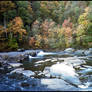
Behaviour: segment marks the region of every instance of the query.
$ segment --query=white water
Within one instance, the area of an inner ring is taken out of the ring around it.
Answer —
[[[42,57],[48,55],[54,55],[58,53],[45,52],[41,51],[37,54],[37,57]]]

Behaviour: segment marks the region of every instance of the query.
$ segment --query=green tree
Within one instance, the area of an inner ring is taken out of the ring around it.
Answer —
[[[91,8],[87,7],[86,9],[85,7],[85,12],[81,15],[80,16],[78,20],[79,25],[77,29],[77,40],[78,44],[81,44],[83,46],[88,47],[92,41],[92,30],[91,32],[92,26],[92,22],[90,17],[91,13]]]

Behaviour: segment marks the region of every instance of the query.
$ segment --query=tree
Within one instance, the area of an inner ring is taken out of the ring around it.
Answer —
[[[85,11],[81,16],[80,14],[78,21],[79,25],[77,29],[77,38],[78,44],[82,44],[80,45],[87,47],[90,42],[92,42],[92,33],[91,29],[92,27],[92,23],[90,18],[91,12],[91,8],[87,7],[86,6]]]
[[[33,13],[30,2],[28,1],[16,1],[17,11],[18,14],[16,15],[19,16],[22,18],[24,25],[24,26],[28,32],[30,31],[30,27],[32,23],[33,19]]]
[[[64,31],[65,39],[66,47],[67,47],[71,46],[72,42],[72,32],[73,34],[72,30],[73,24],[70,22],[70,18],[67,19],[69,20],[64,20],[64,23],[62,25]]]
[[[23,22],[21,18],[19,17],[14,17],[16,18],[12,20],[8,26],[8,33],[10,33],[11,37],[12,40],[13,36],[14,35],[19,42],[20,39],[21,41],[23,37],[26,33],[26,31],[27,30],[23,29]]]
[[[12,1],[7,1],[5,2],[5,1],[0,1],[0,14],[3,17],[3,24],[4,24],[4,27],[6,29],[6,26],[7,26],[7,19],[6,16],[7,16],[7,13],[9,10],[11,10],[15,8],[15,4]],[[7,33],[6,33],[6,37],[7,37]],[[7,32],[7,31],[6,32]]]

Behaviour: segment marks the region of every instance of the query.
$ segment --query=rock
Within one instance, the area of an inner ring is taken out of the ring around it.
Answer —
[[[92,48],[89,48],[89,51],[92,51]]]
[[[73,53],[74,51],[74,49],[72,48],[68,48],[64,50],[66,53]]]
[[[51,62],[55,62],[58,61],[57,58],[53,58],[51,61]]]
[[[92,74],[92,68],[88,68],[86,69],[82,70],[78,73],[87,74]]]
[[[35,74],[35,73],[29,70],[24,70],[23,72],[23,76],[24,75],[28,77],[36,75]]]
[[[19,49],[17,50],[18,52],[25,51],[24,48]]]
[[[21,85],[23,87],[29,87],[30,85],[30,84],[26,82],[22,82]]]
[[[1,56],[3,60],[6,60],[10,57],[7,55],[3,55]]]
[[[74,54],[79,56],[86,55],[84,54],[85,50],[78,50],[74,52]]]
[[[88,55],[92,54],[92,51],[91,50],[87,50],[83,53],[86,55]]]
[[[17,73],[23,73],[21,72],[25,69],[23,68],[18,68],[10,72],[10,74]]]
[[[42,60],[35,62],[36,64],[41,63],[48,62],[52,60],[53,59],[45,59],[47,60]]]
[[[37,52],[33,50],[26,50],[24,51],[20,52],[22,51],[17,52],[19,51],[13,52],[8,52],[0,53],[0,57],[4,60],[7,60],[9,62],[19,62],[19,61],[24,59],[28,57],[27,56],[31,54]]]
[[[10,72],[10,74],[16,73],[19,74],[23,74],[25,76],[30,77],[35,75],[35,73],[30,70],[24,70],[24,68],[18,68]]]
[[[41,61],[34,62],[37,64],[47,62],[43,60],[39,60]]]
[[[4,62],[0,62],[0,73],[7,73],[11,71],[10,65],[6,62],[8,61],[2,61]]]
[[[80,85],[81,83],[78,77],[78,74],[76,73],[74,68],[68,65],[61,63],[59,64],[55,64],[50,67],[50,75],[54,77],[62,78],[70,83],[74,85]]]
[[[9,63],[9,65],[15,68],[15,67],[19,67],[23,65],[22,63]]]
[[[61,79],[57,79],[56,78],[52,79],[41,79],[41,84],[44,85],[48,86],[46,87],[55,91],[70,91],[73,90],[71,91],[75,90],[79,90],[77,88],[72,85],[71,85],[65,81]]]
[[[10,79],[16,79],[21,81],[22,80],[28,79],[24,76],[22,75],[24,74],[13,73],[11,74],[9,73],[7,74]]]
[[[32,52],[30,55],[34,57],[36,56],[36,52]]]
[[[46,59],[45,62],[47,62],[51,61],[51,59]]]
[[[50,78],[50,67],[45,67],[44,71],[43,72],[43,73],[45,76]]]
[[[0,68],[0,73],[5,73],[5,72],[4,68]]]
[[[82,64],[85,64],[86,63],[85,60],[80,59],[76,57],[67,57],[69,58],[65,58],[64,61],[65,64],[74,66],[78,66]]]

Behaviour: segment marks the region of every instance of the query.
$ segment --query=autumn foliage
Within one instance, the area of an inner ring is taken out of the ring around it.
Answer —
[[[16,18],[12,20],[8,26],[8,32],[13,32],[14,36],[15,35],[19,34],[20,36],[20,41],[22,39],[23,35],[27,34],[26,33],[26,31],[27,30],[23,29],[23,22],[21,18],[20,17],[16,17]]]
[[[0,48],[1,46],[0,51],[2,50],[2,51],[7,49],[10,50],[17,50],[18,48],[33,49],[40,49],[38,48],[45,49],[60,49],[68,47],[75,47],[73,48],[82,47],[82,48],[85,47],[85,48],[92,47],[92,1],[52,1],[54,2],[50,1],[0,1]]]

